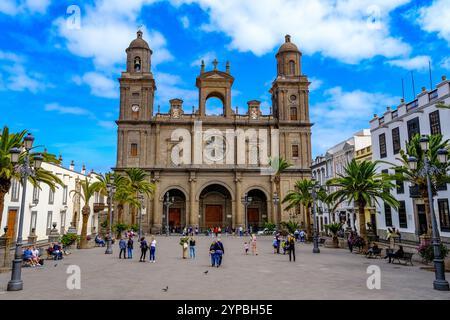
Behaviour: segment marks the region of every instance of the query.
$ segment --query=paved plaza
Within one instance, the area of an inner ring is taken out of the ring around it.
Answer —
[[[287,255],[274,255],[271,246],[272,237],[258,237],[258,256],[244,255],[243,246],[244,238],[222,236],[222,240],[225,246],[224,264],[219,268],[211,268],[208,252],[211,238],[204,236],[197,237],[197,260],[182,259],[182,250],[179,244],[179,237],[157,237],[157,260],[155,264],[139,262],[139,249],[135,250],[135,257],[131,260],[118,260],[119,249],[116,243],[113,255],[104,255],[104,248],[76,250],[62,261],[45,260],[45,267],[39,269],[23,268],[24,290],[19,292],[5,292],[10,273],[0,273],[0,299],[196,299],[372,299],[450,299],[450,292],[439,292],[431,289],[435,273],[421,269],[421,265],[403,266],[389,264],[383,259],[369,259],[342,249],[321,248],[321,254],[313,254],[311,244],[297,244],[297,262],[290,263]],[[366,285],[367,277],[367,267],[372,264],[377,265],[381,268],[381,290],[369,290]],[[66,284],[68,276],[66,272],[69,265],[78,265],[81,270],[81,290],[68,290]],[[167,293],[163,290],[168,286]]]

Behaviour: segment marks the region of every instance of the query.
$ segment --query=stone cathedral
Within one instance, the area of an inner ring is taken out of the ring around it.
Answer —
[[[167,225],[171,228],[197,227],[201,230],[215,226],[236,228],[242,226],[262,227],[265,222],[278,222],[292,219],[292,212],[283,210],[284,205],[277,205],[276,198],[282,200],[298,179],[310,178],[311,146],[311,123],[309,117],[309,83],[301,68],[301,53],[288,34],[276,55],[276,77],[270,90],[272,101],[270,114],[262,114],[259,100],[249,100],[245,108],[232,108],[232,90],[234,79],[227,61],[225,72],[218,69],[216,59],[210,71],[206,69],[203,61],[195,81],[198,92],[198,106],[186,108],[183,104],[183,97],[172,97],[168,113],[162,113],[158,106],[155,111],[154,100],[157,90],[157,80],[153,76],[151,69],[152,50],[143,38],[143,33],[139,30],[136,37],[126,50],[127,56],[126,70],[120,76],[120,111],[117,135],[117,163],[114,170],[120,172],[127,168],[138,167],[147,171],[151,180],[157,186],[154,195],[146,200],[142,218],[143,231],[156,233],[161,232]],[[276,191],[276,180],[273,171],[267,170],[268,159],[285,158],[292,166],[281,174],[279,196]],[[210,114],[207,107],[210,99],[216,99],[223,108],[220,114]],[[167,193],[172,204],[165,206],[164,201]],[[244,196],[252,199],[244,204]],[[127,222],[131,222],[130,214],[126,214]]]

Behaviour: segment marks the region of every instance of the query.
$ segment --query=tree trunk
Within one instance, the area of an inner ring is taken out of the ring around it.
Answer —
[[[118,207],[118,223],[123,223],[123,205],[119,204]]]
[[[9,179],[0,179],[0,225],[1,225],[3,214],[4,207],[5,195],[8,193],[11,186],[11,180]]]
[[[425,188],[421,190],[421,196],[424,202],[425,208],[425,212],[427,223],[427,231],[426,235],[430,237],[431,237],[432,233],[432,217],[431,215],[429,206],[430,204],[428,196],[428,191],[425,186]]]
[[[279,198],[279,200],[277,206],[277,211],[276,222],[278,226],[280,225],[281,221],[282,214],[281,213],[282,208],[281,203],[282,200],[281,195],[280,177],[276,175],[275,179],[276,191]]]
[[[130,209],[131,215],[131,225],[135,225],[136,223],[136,215],[135,208],[133,205]]]
[[[311,213],[312,215],[311,207],[307,207],[305,211],[306,218],[305,221],[306,225],[306,229],[307,239],[310,240],[312,239],[312,235],[311,220]]]
[[[358,203],[359,219],[359,228],[360,236],[364,241],[365,242],[364,249],[367,249],[368,247],[368,242],[366,225],[365,216],[365,204],[364,202],[360,202]]]
[[[3,213],[4,207],[4,201],[6,193],[2,191],[0,191],[0,223],[1,225]]]
[[[82,224],[80,246],[81,249],[85,249],[88,248],[87,233],[87,227],[90,214],[90,207],[85,205],[82,210]]]

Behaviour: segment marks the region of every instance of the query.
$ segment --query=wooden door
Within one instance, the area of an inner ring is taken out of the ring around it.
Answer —
[[[7,234],[10,239],[15,239],[15,235],[16,235],[15,231],[17,216],[17,209],[10,209],[8,212],[7,225],[8,229]]]
[[[259,224],[259,208],[248,208],[247,210],[248,218],[248,222],[249,226],[258,226]]]
[[[205,210],[205,227],[209,227],[207,228],[221,226],[222,228],[223,219],[222,206],[220,205],[206,205]]]
[[[423,204],[417,204],[418,221],[419,235],[426,234],[428,230],[427,223],[427,219],[425,209],[425,205]]]
[[[170,228],[174,228],[182,226],[181,225],[181,208],[169,208],[169,224]]]

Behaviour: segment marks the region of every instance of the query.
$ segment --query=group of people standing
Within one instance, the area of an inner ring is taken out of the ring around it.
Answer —
[[[296,258],[295,255],[295,246],[296,238],[294,235],[290,234],[289,233],[287,237],[283,238],[280,233],[277,233],[274,237],[273,243],[274,253],[275,254],[280,254],[280,247],[283,251],[283,255],[284,254],[288,253],[289,257],[289,261],[294,261],[294,263]]]

